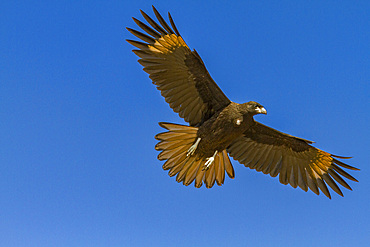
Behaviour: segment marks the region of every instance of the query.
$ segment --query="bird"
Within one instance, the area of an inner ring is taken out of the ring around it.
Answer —
[[[127,42],[135,47],[133,51],[139,58],[138,62],[142,65],[144,70],[174,112],[179,114],[189,125],[162,122],[158,124],[166,130],[156,135],[157,142],[155,149],[159,151],[158,159],[164,162],[163,169],[168,171],[170,177],[176,176],[176,181],[187,186],[194,182],[194,186],[200,188],[204,183],[206,188],[212,188],[216,182],[220,187],[225,182],[225,173],[232,179],[236,176],[229,156],[246,167],[274,177],[279,176],[279,182],[285,185],[290,185],[294,188],[300,187],[306,193],[309,189],[318,196],[321,192],[331,200],[331,196],[328,186],[339,195],[344,196],[338,185],[352,191],[345,179],[358,182],[347,170],[360,170],[339,160],[352,158],[331,154],[312,146],[314,142],[287,134],[281,132],[254,120],[254,116],[258,114],[267,114],[265,107],[258,103],[253,101],[241,104],[233,102],[225,95],[210,75],[197,51],[190,49],[179,32],[169,12],[168,15],[170,25],[164,19],[153,5],[152,7],[157,22],[144,12],[140,11],[147,24],[133,17],[134,21],[141,31],[127,27],[128,31],[140,40],[126,39]]]

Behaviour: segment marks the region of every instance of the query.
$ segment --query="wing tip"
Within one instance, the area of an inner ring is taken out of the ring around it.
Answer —
[[[344,168],[351,170],[360,171],[360,169],[356,167],[352,166],[351,166],[340,161],[334,158],[333,159],[333,163],[334,163]]]
[[[155,14],[157,13],[158,15],[159,13],[160,12],[156,9],[154,5],[152,5],[152,9]]]
[[[343,159],[350,159],[354,157],[352,156],[342,156],[331,154],[331,156],[336,158]]]

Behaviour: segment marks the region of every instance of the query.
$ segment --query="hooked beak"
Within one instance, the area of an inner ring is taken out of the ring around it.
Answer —
[[[267,112],[265,108],[263,107],[258,107],[256,110],[257,113],[260,114],[267,114]]]

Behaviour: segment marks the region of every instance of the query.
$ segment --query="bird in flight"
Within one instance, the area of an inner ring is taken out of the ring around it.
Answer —
[[[158,156],[158,160],[165,160],[163,167],[171,177],[176,175],[176,181],[181,182],[186,186],[194,182],[195,187],[199,188],[204,183],[207,188],[211,188],[216,182],[220,187],[224,182],[226,173],[230,178],[234,178],[234,170],[228,155],[251,169],[268,174],[272,177],[279,176],[280,183],[307,191],[309,189],[319,196],[320,191],[331,198],[327,185],[338,194],[344,196],[338,184],[349,190],[353,190],[343,178],[359,182],[343,169],[360,170],[339,160],[349,158],[331,154],[311,146],[313,142],[281,132],[255,121],[253,117],[257,114],[267,114],[266,110],[261,104],[252,101],[242,104],[230,101],[211,77],[198,53],[188,47],[176,27],[170,14],[168,14],[171,27],[153,6],[153,11],[158,21],[155,21],[141,10],[142,15],[149,25],[133,18],[135,22],[145,33],[127,27],[128,31],[142,41],[126,40],[132,45],[136,47],[133,51],[140,59],[138,61],[172,109],[189,124],[189,126],[162,122],[158,124],[168,131],[154,136],[159,142],[154,148],[161,152]]]

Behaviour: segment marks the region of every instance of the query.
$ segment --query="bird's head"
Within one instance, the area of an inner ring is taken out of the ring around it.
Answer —
[[[252,101],[245,103],[241,105],[242,107],[242,111],[246,113],[254,115],[259,114],[267,114],[267,112],[265,108],[260,104],[256,102]]]

